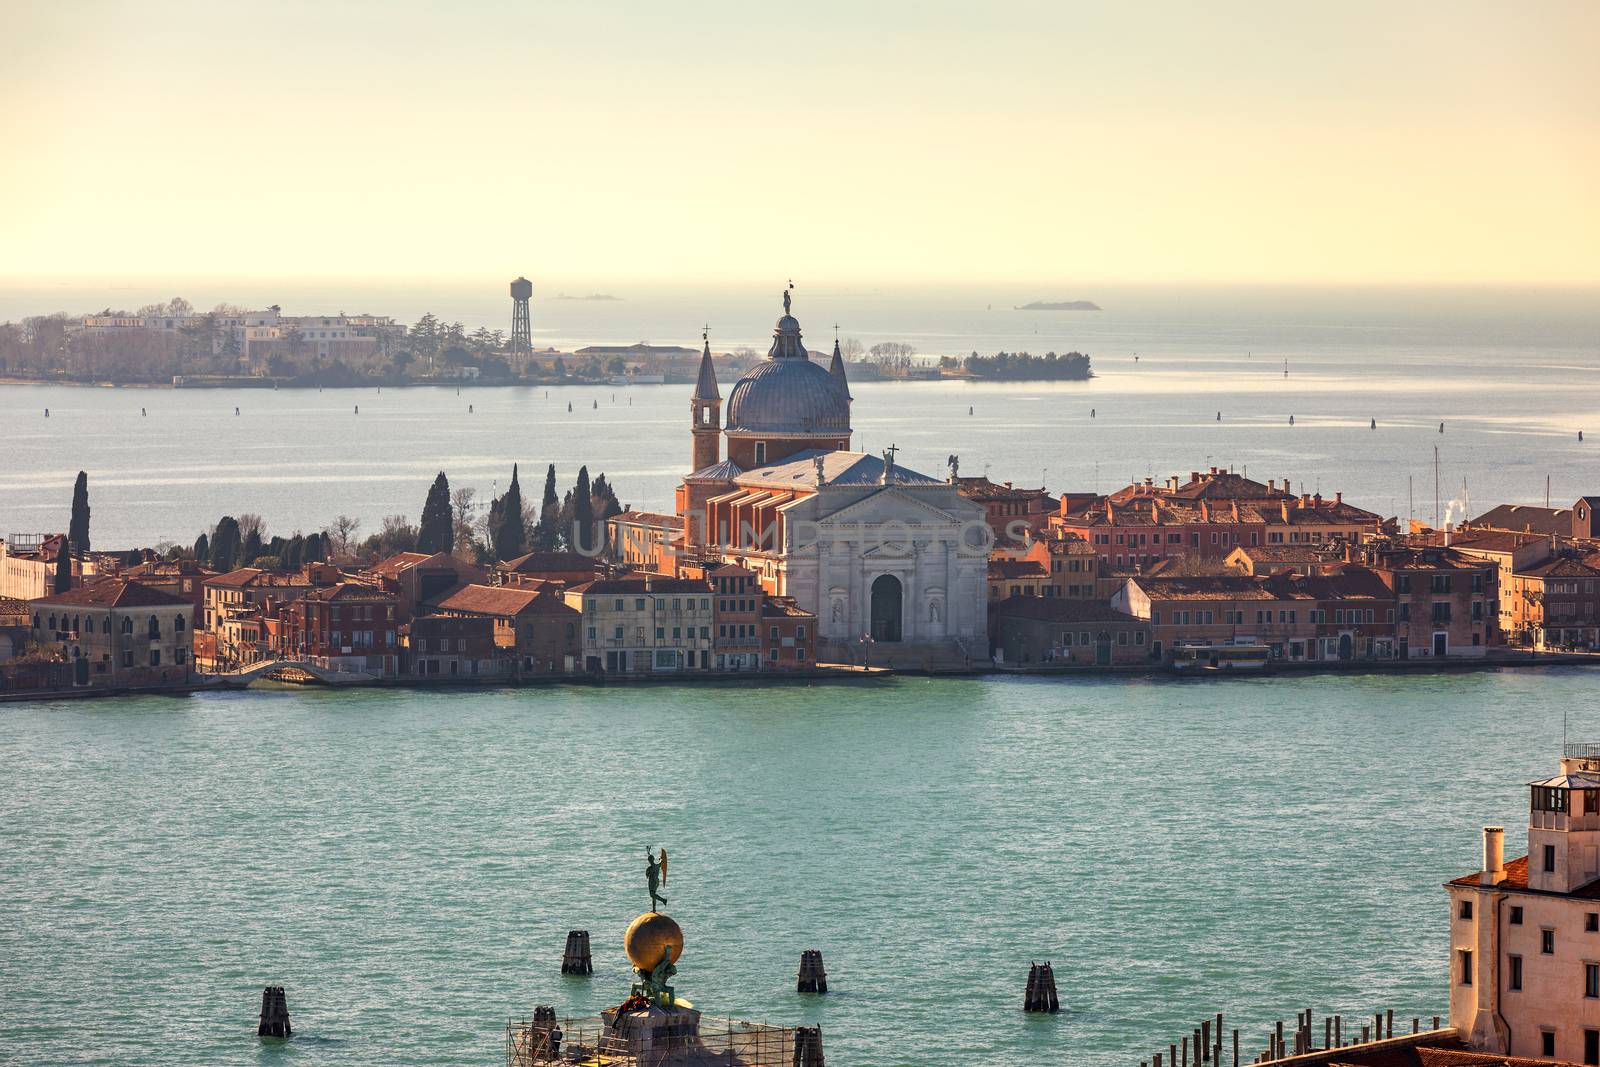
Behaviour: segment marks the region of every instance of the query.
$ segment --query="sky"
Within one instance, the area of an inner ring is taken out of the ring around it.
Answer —
[[[138,278],[555,278],[604,287],[632,280],[712,282],[785,275],[853,284],[1048,281],[1073,292],[1084,283],[1236,283],[1593,284],[1600,269],[1600,2],[1343,2],[918,3],[586,2],[217,2],[6,0],[0,9],[0,279]]]

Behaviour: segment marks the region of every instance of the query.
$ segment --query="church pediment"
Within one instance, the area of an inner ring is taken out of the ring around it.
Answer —
[[[884,524],[897,521],[912,525],[955,525],[969,518],[982,518],[981,506],[971,504],[951,489],[949,510],[932,504],[895,487],[885,487],[816,520],[823,525],[847,523]],[[970,515],[961,515],[961,511],[971,511]]]

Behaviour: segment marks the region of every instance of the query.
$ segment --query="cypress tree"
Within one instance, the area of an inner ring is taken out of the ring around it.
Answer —
[[[445,472],[440,471],[430,489],[425,502],[420,521],[417,540],[417,550],[424,553],[451,552],[454,546],[454,528],[449,484]]]
[[[80,470],[77,476],[73,493],[68,540],[74,551],[80,554],[90,551],[90,507],[88,501],[86,472]]]
[[[56,566],[53,578],[52,593],[61,594],[70,591],[72,587],[71,552],[69,540],[64,538],[60,544],[56,559]]]
[[[581,552],[594,550],[594,514],[591,482],[585,465],[579,471],[573,494],[572,521],[572,530],[573,548]]]
[[[242,565],[249,565],[257,558],[265,554],[263,548],[261,537],[258,528],[253,527],[245,537],[241,553],[240,561]]]
[[[526,552],[526,533],[523,520],[518,468],[514,463],[512,480],[506,494],[493,503],[491,509],[491,537],[496,558],[503,561],[512,559]]]
[[[306,545],[306,539],[297,533],[281,550],[280,557],[285,570],[298,571],[303,564]]]
[[[197,538],[193,548],[193,556],[198,562],[205,564],[209,562],[210,551],[209,546],[209,538],[207,534],[202,532]]]
[[[237,520],[231,516],[224,516],[218,523],[211,543],[210,564],[213,569],[224,574],[236,568],[241,546],[240,532]]]
[[[561,537],[561,504],[556,485],[556,473],[554,465],[550,464],[547,469],[540,512],[533,539],[536,548],[542,551],[554,551],[560,547]]]

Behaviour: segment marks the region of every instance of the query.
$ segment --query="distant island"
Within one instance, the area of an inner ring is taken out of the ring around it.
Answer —
[[[1078,352],[1071,352],[1061,355],[1051,351],[1041,358],[1026,352],[1010,353],[1002,351],[991,357],[982,357],[975,352],[964,360],[962,366],[968,376],[977,379],[1022,381],[1037,380],[1087,380],[1093,376],[1088,355]]]
[[[578,296],[561,293],[556,298],[560,300],[595,301],[619,301],[623,298],[610,294],[598,293]]]
[[[1014,306],[1014,310],[1039,311],[1098,311],[1102,309],[1091,301],[1077,300],[1079,301],[1035,301],[1024,305]]]

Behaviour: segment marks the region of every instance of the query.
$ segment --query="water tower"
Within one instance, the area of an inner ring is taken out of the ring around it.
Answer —
[[[532,289],[531,282],[524,277],[519,277],[510,283],[510,292],[513,302],[513,316],[510,343],[510,353],[514,366],[519,370],[523,368],[531,356],[531,331],[529,307]]]

